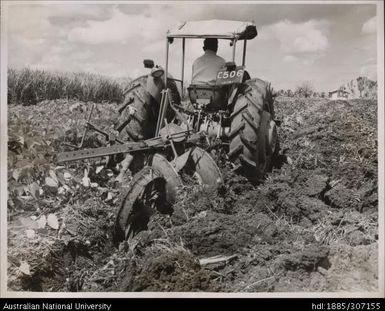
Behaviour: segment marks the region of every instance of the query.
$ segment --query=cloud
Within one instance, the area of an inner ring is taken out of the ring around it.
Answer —
[[[169,23],[173,21],[168,19],[167,15],[155,14],[151,10],[135,15],[129,15],[122,12],[116,7],[114,7],[111,17],[109,19],[100,21],[91,19],[86,21],[85,25],[71,29],[68,35],[68,40],[72,42],[91,44],[118,43],[130,43],[134,47],[137,41],[142,40],[140,41],[146,40],[147,42],[158,39],[160,37],[164,37],[169,26]]]
[[[320,56],[318,54],[304,53],[297,56],[289,55],[285,55],[283,59],[284,62],[288,63],[292,63],[301,64],[307,66],[314,65],[315,62],[320,59]]]
[[[266,36],[272,36],[279,40],[281,49],[285,52],[293,54],[300,53],[310,53],[321,52],[327,49],[329,45],[327,34],[328,32],[328,21],[311,20],[301,23],[293,23],[289,20],[285,20],[265,27],[263,31],[267,33],[264,36],[266,40]]]
[[[76,27],[72,28],[68,35],[68,40],[72,42],[91,44],[116,43],[131,43],[134,47],[137,41],[147,45],[166,37],[166,31],[187,20],[200,20],[205,12],[205,6],[199,5],[139,5],[129,5],[117,5],[112,7],[109,19],[99,20],[92,18],[85,20],[83,24]]]
[[[47,15],[51,17],[61,17],[74,18],[75,16],[94,17],[101,18],[105,13],[106,9],[108,10],[111,6],[92,4],[77,4],[70,3],[66,4],[56,5],[55,10],[51,10],[47,11]]]
[[[26,8],[22,7],[23,8],[14,8],[10,7],[13,8],[9,10],[8,23],[8,32],[9,36],[21,36],[26,39],[30,40],[39,39],[48,35],[49,35],[50,31],[51,24],[48,20],[44,11],[30,11]]]
[[[19,67],[25,65],[32,66],[46,62],[49,68],[62,67],[70,69],[66,61],[75,47],[67,42],[66,38],[69,31],[74,23],[79,23],[87,17],[99,18],[103,15],[105,19],[112,6],[90,5],[62,4],[38,5],[40,4],[19,4],[8,6],[7,30],[8,40],[8,63],[12,66]],[[58,23],[60,19],[63,23]]]
[[[376,33],[376,15],[365,22],[362,27],[362,33],[367,34],[371,34]]]
[[[80,27],[76,27],[71,30],[68,35],[68,40],[74,42],[93,44],[107,43],[123,41],[127,40],[132,34],[132,30],[134,27],[134,23],[138,23],[140,21],[132,18],[128,19],[126,15],[115,9],[113,16],[109,19],[104,21],[90,20],[87,21],[85,26]]]
[[[301,63],[304,65],[310,66],[308,65],[313,65],[315,61],[315,59],[307,58],[309,59],[304,58],[306,59],[303,59]]]
[[[292,55],[286,55],[283,60],[286,62],[297,62],[298,60],[298,58]]]
[[[88,17],[91,18],[101,18],[103,15],[105,19],[107,11],[111,9],[111,6],[69,4],[56,4],[44,5],[32,4],[30,5],[21,4],[17,5],[8,6],[8,32],[13,35],[17,34],[38,36],[43,37],[49,34],[57,35],[57,31],[64,30],[54,26],[57,20],[65,19],[65,23],[61,27],[65,30],[72,21],[77,20],[81,20]]]

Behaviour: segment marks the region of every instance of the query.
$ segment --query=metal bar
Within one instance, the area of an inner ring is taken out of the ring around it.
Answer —
[[[232,57],[232,61],[235,62],[235,57],[236,47],[237,39],[234,39],[233,42],[233,46]]]
[[[182,41],[182,66],[181,83],[181,90],[182,100],[184,96],[184,71],[185,55],[185,38],[183,38]]]
[[[156,128],[155,132],[155,136],[156,138],[159,134],[159,133],[161,126],[162,120],[163,110],[166,94],[166,90],[162,90],[161,92],[162,94],[158,116]]]
[[[163,92],[165,92],[164,101],[162,106],[162,110],[160,116],[159,115],[160,121],[160,122],[157,134],[155,135],[158,136],[159,134],[159,132],[162,127],[164,120],[167,109],[169,98],[169,90],[168,88]]]
[[[86,134],[88,129],[87,126],[86,126],[84,130],[80,145],[79,144],[78,148],[81,148],[83,145],[85,137]],[[88,124],[91,118],[95,105],[95,103],[93,103],[90,110],[86,123],[87,124]]]
[[[57,162],[60,163],[72,161],[81,160],[112,155],[117,154],[128,153],[146,150],[156,149],[161,148],[166,148],[170,146],[170,141],[181,137],[185,136],[185,143],[196,143],[200,141],[201,137],[201,133],[189,133],[189,131],[182,131],[180,132],[169,135],[168,139],[164,142],[164,138],[160,137],[150,139],[140,142],[129,142],[122,144],[105,147],[96,148],[73,151],[64,152],[57,154]]]
[[[170,134],[169,137],[171,139],[179,139],[181,137],[185,136],[187,138],[188,135],[194,135],[191,130],[185,130],[176,133]],[[152,145],[155,143],[153,142],[158,142],[161,138],[163,142],[163,138],[157,137],[154,138],[152,138],[145,141],[147,144]]]
[[[167,44],[166,45],[166,56],[165,73],[165,88],[167,88],[168,71],[168,67],[169,53],[169,42],[167,38],[166,40]]]
[[[166,37],[170,39],[174,38],[178,38],[197,39],[214,38],[221,39],[227,39],[231,40],[234,39],[235,35],[234,34],[228,35],[171,35],[173,34],[169,35]]]
[[[102,135],[108,140],[110,140],[110,135],[106,132],[96,127],[96,126],[89,122],[87,122],[86,126],[93,130]],[[117,138],[116,137],[115,141],[121,144],[125,143],[124,142]]]
[[[116,145],[104,147],[74,151],[58,153],[57,158],[57,162],[59,163],[71,161],[81,160],[98,157],[102,157],[117,154],[143,150],[150,148],[146,146],[140,146],[140,143],[133,143],[133,145],[121,144],[123,145]]]
[[[245,66],[246,53],[247,41],[245,38],[244,40],[243,53],[242,66]]]
[[[183,81],[181,79],[171,78],[169,76],[168,80],[176,81],[181,82]]]
[[[95,131],[102,135],[107,139],[109,138],[109,134],[98,128],[96,126],[89,122],[87,122],[86,127]]]

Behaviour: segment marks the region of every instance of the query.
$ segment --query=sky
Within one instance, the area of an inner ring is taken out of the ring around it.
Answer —
[[[254,21],[259,35],[247,44],[246,68],[252,77],[257,77],[271,82],[274,89],[292,89],[305,81],[310,81],[317,91],[329,91],[337,88],[342,84],[363,75],[376,80],[377,60],[377,24],[375,4],[264,4],[256,2],[244,4],[234,3],[217,4],[204,2],[174,2],[145,4],[121,3],[78,3],[69,1],[57,3],[53,1],[43,4],[37,4],[32,2],[10,3],[6,6],[8,55],[8,67],[19,68],[27,67],[53,71],[90,72],[115,77],[136,77],[149,71],[143,67],[143,59],[153,59],[156,64],[165,66],[166,32],[185,21],[192,20],[218,19]],[[190,82],[192,61],[203,53],[201,39],[186,40],[185,79]],[[170,72],[176,79],[181,77],[181,40],[176,39],[170,47]],[[228,41],[220,41],[218,53],[228,61],[232,52]],[[243,51],[238,47],[237,54],[240,60]]]

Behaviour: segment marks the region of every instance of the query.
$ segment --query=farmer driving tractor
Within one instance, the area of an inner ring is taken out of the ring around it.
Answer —
[[[194,61],[192,69],[192,84],[199,84],[206,83],[210,81],[215,81],[218,72],[225,64],[225,60],[221,57],[216,54],[218,49],[218,40],[215,38],[206,38],[204,41],[203,49],[205,53]]]

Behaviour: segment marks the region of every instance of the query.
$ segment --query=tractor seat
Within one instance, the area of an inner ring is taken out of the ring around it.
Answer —
[[[226,107],[226,90],[227,90],[226,86],[221,86],[205,84],[191,84],[188,88],[189,97],[192,104],[195,105],[205,106],[205,109],[209,110],[213,110],[215,111],[223,109]]]

